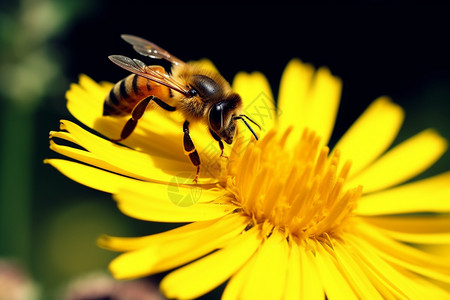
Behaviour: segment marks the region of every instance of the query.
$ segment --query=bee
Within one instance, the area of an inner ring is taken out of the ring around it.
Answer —
[[[163,66],[148,66],[140,60],[131,58],[121,55],[112,55],[108,58],[119,67],[134,73],[116,83],[104,100],[103,116],[131,116],[128,120],[121,131],[120,138],[112,141],[119,142],[129,137],[137,126],[138,121],[149,108],[156,105],[169,112],[179,111],[185,119],[183,126],[183,138],[184,152],[197,169],[194,180],[196,184],[200,170],[200,157],[190,136],[189,123],[200,122],[207,125],[212,138],[218,142],[222,158],[224,149],[223,140],[228,144],[232,143],[237,131],[236,120],[242,121],[258,141],[258,137],[246,119],[260,129],[259,125],[249,117],[242,113],[242,98],[232,90],[228,82],[219,74],[182,61],[155,44],[142,38],[131,35],[120,35],[140,54],[155,59],[163,59],[171,63],[171,72],[167,74]]]

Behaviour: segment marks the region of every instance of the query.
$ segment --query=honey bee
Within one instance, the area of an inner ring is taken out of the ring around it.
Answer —
[[[128,120],[121,131],[120,138],[112,141],[119,142],[129,137],[136,127],[139,119],[143,116],[144,112],[154,104],[169,112],[177,111],[181,113],[185,120],[183,124],[184,137],[183,138],[184,152],[197,169],[194,182],[197,182],[200,170],[200,158],[189,132],[189,124],[193,122],[201,122],[208,126],[210,134],[218,143],[223,157],[224,145],[222,140],[228,144],[232,143],[237,130],[236,125],[236,120],[241,120],[251,132],[257,141],[258,137],[246,119],[260,128],[260,126],[249,117],[241,113],[242,107],[242,101],[240,96],[232,90],[228,82],[219,74],[182,61],[155,44],[139,37],[130,35],[121,35],[139,54],[156,59],[164,59],[172,64],[171,73],[166,73],[162,66],[148,66],[139,60],[120,55],[110,55],[109,60],[133,74],[116,83],[104,100],[103,116],[131,116]]]

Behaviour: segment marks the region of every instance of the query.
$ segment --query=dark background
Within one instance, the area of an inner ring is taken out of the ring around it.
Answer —
[[[64,92],[83,72],[98,81],[119,81],[126,73],[106,59],[109,54],[121,54],[138,57],[129,45],[119,38],[122,33],[134,34],[153,41],[183,60],[193,60],[206,57],[212,60],[225,78],[230,81],[238,71],[261,71],[268,77],[276,98],[281,73],[290,59],[297,57],[318,67],[327,66],[344,81],[343,93],[333,141],[342,134],[375,97],[389,95],[406,110],[406,120],[397,142],[429,127],[436,128],[445,138],[450,139],[450,131],[449,16],[449,4],[390,4],[374,1],[365,3],[323,4],[223,4],[219,3],[155,4],[150,1],[127,1],[119,3],[108,1],[42,1],[57,6],[54,15],[68,17],[64,27],[37,43],[38,48],[43,47],[48,59],[58,66],[57,76],[48,82],[44,91],[33,104],[31,110],[17,104],[11,95],[3,94],[1,103],[2,119],[3,162],[14,160],[7,151],[5,144],[18,145],[10,151],[25,148],[13,170],[25,165],[16,175],[3,164],[3,189],[8,186],[8,191],[1,194],[3,215],[8,215],[13,224],[3,221],[2,226],[10,226],[1,236],[0,257],[16,258],[47,295],[52,295],[73,278],[94,270],[105,270],[108,262],[115,255],[97,248],[95,238],[103,233],[134,236],[148,234],[164,228],[130,219],[119,213],[109,195],[94,191],[70,181],[49,166],[42,164],[43,158],[58,157],[48,149],[48,131],[57,129],[61,118],[73,119],[65,108]],[[13,35],[8,27],[25,20],[19,18],[10,24],[2,24],[2,61],[13,61],[19,65],[34,51],[33,47],[18,56],[11,49]],[[30,1],[2,3],[2,15],[16,13],[27,8]],[[450,158],[446,155],[426,175],[433,174],[450,169]],[[22,205],[15,205],[16,197]]]

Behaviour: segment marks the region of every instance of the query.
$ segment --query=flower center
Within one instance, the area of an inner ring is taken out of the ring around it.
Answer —
[[[356,203],[362,192],[362,186],[351,189],[343,190],[346,177],[350,168],[350,162],[346,161],[342,168],[338,169],[339,157],[338,150],[329,156],[329,147],[320,146],[320,137],[316,136],[314,132],[305,129],[301,138],[294,148],[289,150],[285,149],[285,143],[291,130],[287,130],[281,137],[276,131],[271,131],[259,142],[251,143],[240,160],[236,162],[235,175],[228,177],[227,187],[235,196],[236,202],[247,215],[251,216],[255,223],[269,223],[275,227],[298,239],[317,238],[334,235],[341,229],[351,215]]]

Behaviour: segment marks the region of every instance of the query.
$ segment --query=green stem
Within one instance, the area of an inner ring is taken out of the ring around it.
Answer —
[[[22,109],[20,106],[8,103],[8,105],[5,100],[1,118],[1,128],[2,132],[1,136],[0,157],[0,255],[18,259],[25,264],[29,263],[30,256],[32,191],[32,161],[34,149],[34,116],[32,110]]]

